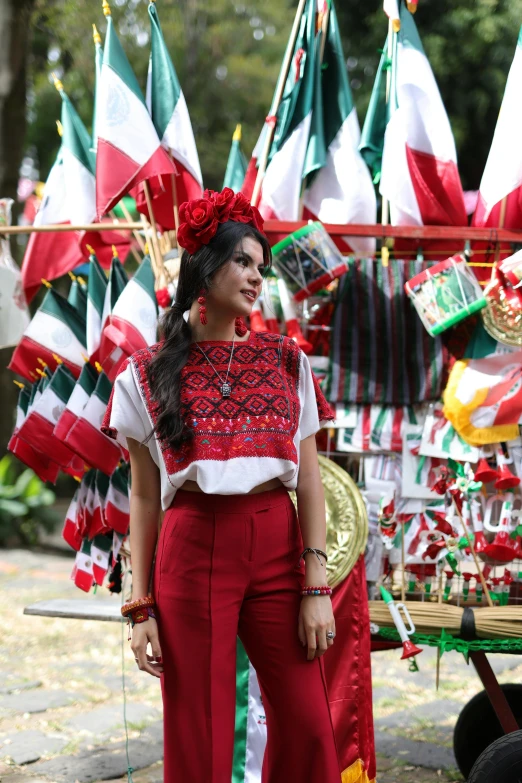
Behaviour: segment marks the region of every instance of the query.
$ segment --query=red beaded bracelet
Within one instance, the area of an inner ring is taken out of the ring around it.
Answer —
[[[153,596],[147,596],[147,597],[138,599],[127,603],[122,606],[121,611],[122,616],[126,617],[137,609],[153,607],[155,606],[155,602]]]
[[[304,596],[322,595],[326,595],[331,596],[333,591],[331,587],[325,586],[309,586],[311,587],[306,587],[301,591],[301,595]]]

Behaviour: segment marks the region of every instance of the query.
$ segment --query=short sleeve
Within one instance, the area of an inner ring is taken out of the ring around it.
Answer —
[[[117,441],[124,448],[128,451],[127,438],[129,437],[142,443],[147,439],[153,429],[135,380],[131,362],[127,360],[123,365],[115,380],[105,415],[102,422],[101,429],[103,433]]]
[[[299,424],[300,439],[303,440],[316,432],[327,423],[335,419],[335,415],[332,409],[326,400],[320,388],[319,383],[311,369],[308,359],[302,351],[301,354],[300,375],[299,382],[299,395],[301,408]]]

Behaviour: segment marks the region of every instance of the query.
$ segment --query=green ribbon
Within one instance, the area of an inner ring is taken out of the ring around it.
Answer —
[[[468,641],[452,635],[441,629],[440,635],[432,635],[416,633],[410,636],[410,640],[417,645],[439,647],[442,658],[443,652],[457,651],[463,655],[468,664],[470,652],[477,651],[507,653],[513,653],[522,652],[522,639],[480,639]],[[380,627],[378,635],[385,640],[400,641],[400,637],[395,628]]]

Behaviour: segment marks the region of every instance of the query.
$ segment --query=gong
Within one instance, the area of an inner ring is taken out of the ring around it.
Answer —
[[[365,504],[361,494],[355,483],[346,471],[330,459],[319,455],[319,466],[324,489],[326,510],[326,547],[328,555],[327,572],[329,586],[334,587],[341,583],[348,575],[365,549],[368,536],[368,519]],[[292,501],[296,504],[295,493],[291,493]]]

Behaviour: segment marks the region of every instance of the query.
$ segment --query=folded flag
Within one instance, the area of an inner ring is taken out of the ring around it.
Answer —
[[[109,568],[109,561],[112,548],[113,537],[112,532],[110,535],[102,534],[97,535],[92,539],[91,546],[91,553],[93,568],[93,576],[95,584],[101,586]]]
[[[108,527],[106,521],[105,508],[107,495],[110,482],[110,477],[97,469],[95,481],[95,494],[93,516],[91,524],[88,533],[91,539],[95,537],[108,532]]]
[[[79,455],[86,463],[110,476],[116,468],[122,456],[120,448],[115,441],[109,438],[101,432],[100,428],[110,397],[112,385],[105,373],[100,372],[95,389],[65,438],[65,443]]]
[[[79,551],[82,544],[82,538],[79,532],[78,527],[77,514],[79,489],[77,489],[69,505],[66,515],[62,532],[62,537],[74,551]]]
[[[108,285],[107,277],[94,253],[91,253],[90,258],[87,297],[86,322],[86,331],[87,353],[89,358],[93,363],[98,360],[98,350],[100,345],[102,328],[102,319],[106,293]]]
[[[154,287],[154,275],[148,255],[143,260],[134,276],[125,287],[114,306],[108,320],[103,329],[100,348],[100,362],[109,379],[113,381],[122,362],[136,351],[156,343],[157,335],[158,307]]]
[[[34,371],[39,365],[38,358],[42,359],[52,370],[57,368],[60,358],[76,378],[79,376],[84,363],[86,324],[77,311],[63,296],[53,289],[49,288],[42,303],[33,317],[11,359],[8,369],[30,380],[34,380]]]
[[[105,507],[105,514],[107,526],[118,534],[125,535],[128,533],[130,517],[129,478],[129,468],[127,464],[120,464],[113,473],[110,478],[110,484],[107,493]]]
[[[74,584],[85,592],[89,592],[94,582],[92,557],[91,553],[92,543],[85,537],[82,542],[81,549],[77,552],[71,578],[74,582]]]
[[[70,430],[85,407],[91,395],[94,391],[98,378],[98,373],[92,365],[86,362],[83,367],[79,377],[69,398],[64,409],[57,422],[53,433],[55,437],[64,442]]]
[[[17,405],[15,428],[7,446],[8,450],[27,466],[31,468],[42,481],[48,481],[54,484],[60,471],[60,466],[52,460],[45,454],[36,449],[31,445],[18,437],[18,433],[24,422],[27,416],[33,390],[33,385],[25,385],[20,390]]]

